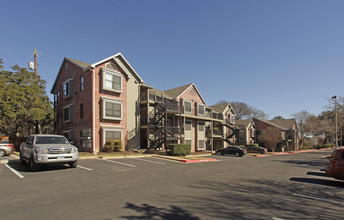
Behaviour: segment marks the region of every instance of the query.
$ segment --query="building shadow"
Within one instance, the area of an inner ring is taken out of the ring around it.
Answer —
[[[324,179],[306,178],[300,178],[294,177],[289,179],[291,180],[289,181],[300,182],[313,184],[320,185],[329,186],[333,187],[344,188],[344,182],[342,181],[330,180]]]
[[[200,218],[189,213],[188,211],[176,206],[171,206],[168,208],[160,208],[152,205],[146,204],[138,205],[131,203],[127,203],[125,207],[126,209],[130,209],[139,213],[137,214],[139,215],[122,216],[122,218],[127,219],[134,220],[149,219],[165,219],[170,220],[168,219],[175,220],[196,220],[200,219]]]

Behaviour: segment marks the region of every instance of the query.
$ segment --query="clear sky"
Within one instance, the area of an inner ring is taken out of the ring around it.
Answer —
[[[289,119],[292,114],[305,110],[316,115],[323,111],[332,95],[343,96],[344,70],[344,0],[338,0],[210,0],[206,1],[200,0],[131,0],[107,0],[88,1],[84,0],[41,0],[29,1],[7,0],[1,1],[0,18],[0,58],[3,58],[6,69],[16,64],[22,67],[27,67],[27,62],[32,61],[34,47],[39,51],[38,70],[41,77],[47,81],[47,92],[52,99],[50,91],[64,57],[68,57],[92,64],[117,53],[121,52],[146,83],[158,89],[165,90],[194,82],[208,106],[222,100],[243,102],[265,112],[271,118],[280,115]]]

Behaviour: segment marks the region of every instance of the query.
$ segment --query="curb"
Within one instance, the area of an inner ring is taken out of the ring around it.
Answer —
[[[154,157],[157,157],[170,160],[186,163],[192,163],[203,162],[207,162],[218,161],[215,159],[206,159],[192,160],[177,158],[176,158],[169,156],[158,155],[154,155]]]

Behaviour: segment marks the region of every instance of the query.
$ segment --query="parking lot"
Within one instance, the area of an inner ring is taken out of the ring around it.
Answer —
[[[1,190],[0,211],[2,219],[184,219],[337,219],[342,217],[341,211],[344,207],[343,192],[344,182],[333,179],[324,175],[322,170],[327,166],[328,160],[323,156],[328,155],[331,151],[318,151],[298,154],[278,155],[258,158],[247,156],[241,158],[226,156],[210,156],[218,161],[199,163],[184,163],[153,157],[110,159],[83,159],[79,161],[79,166],[73,169],[62,166],[51,166],[43,167],[39,172],[30,172],[27,166],[11,161],[7,164],[1,164],[0,171],[0,186]]]

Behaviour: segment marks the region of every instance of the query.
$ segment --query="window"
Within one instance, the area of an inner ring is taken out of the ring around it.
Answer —
[[[107,129],[103,129],[103,144],[104,146],[106,142],[110,140],[121,140],[122,142],[122,129],[110,128],[105,128]]]
[[[205,141],[203,140],[199,140],[198,143],[198,150],[205,150]]]
[[[103,69],[103,89],[106,90],[117,92],[122,92],[122,75],[119,73],[114,72],[109,70]]]
[[[234,115],[230,115],[230,123],[233,124],[235,123],[235,116]]]
[[[184,113],[192,113],[192,103],[193,102],[189,101],[184,100]]]
[[[198,122],[198,131],[205,131],[205,122]]]
[[[105,67],[108,69],[110,69],[117,72],[118,71],[115,65],[111,63],[107,63]]]
[[[66,122],[73,122],[74,120],[74,106],[72,105],[68,105],[70,106],[64,107],[63,112],[63,121]]]
[[[190,138],[189,140],[185,140],[184,143],[184,144],[188,144],[188,145],[192,146],[192,140]]]
[[[72,129],[70,130],[68,130],[63,132],[63,136],[65,136],[69,141],[69,142],[73,141],[74,143],[74,130]]]
[[[117,120],[121,120],[122,118],[122,102],[117,100],[103,99],[103,119]]]
[[[255,129],[250,130],[252,131],[251,136],[251,137],[255,137]]]
[[[63,84],[63,97],[65,98],[74,96],[73,95],[73,80],[71,80],[73,79],[69,80]]]
[[[83,118],[83,104],[84,103],[80,104],[80,118]]]
[[[192,121],[190,120],[186,120],[185,123],[185,130],[187,131],[191,131],[192,129]]]
[[[202,104],[198,104],[197,107],[197,114],[200,115],[204,115],[205,113],[205,106]]]
[[[83,91],[84,89],[84,78],[82,75],[80,78],[80,91]]]
[[[65,98],[73,96],[73,79],[70,79],[64,83],[63,84],[63,97]]]

